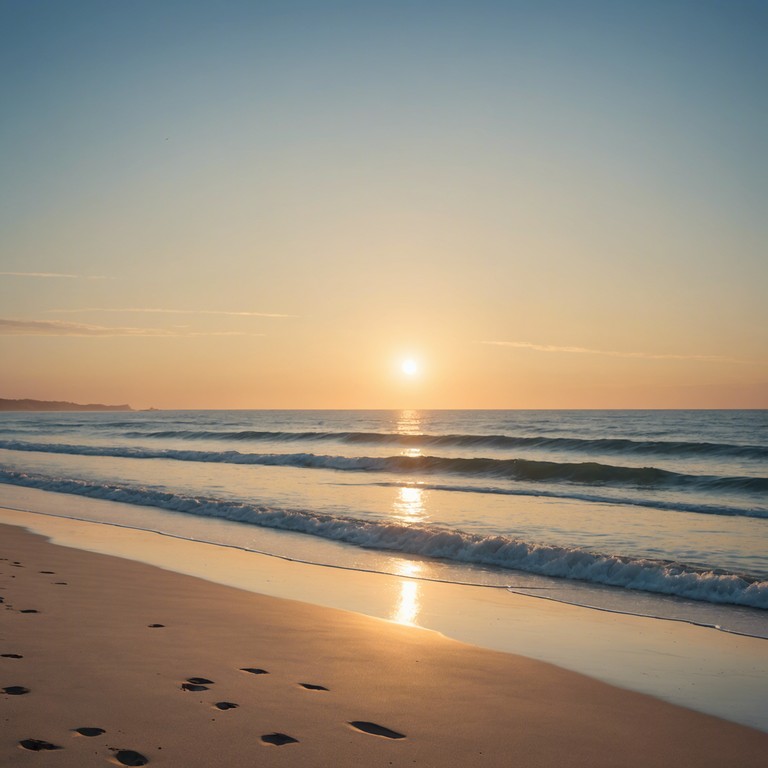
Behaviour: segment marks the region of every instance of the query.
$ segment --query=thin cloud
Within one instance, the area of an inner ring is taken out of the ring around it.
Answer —
[[[205,315],[256,317],[283,318],[293,318],[298,316],[287,314],[258,312],[252,311],[197,310],[175,309],[165,308],[80,308],[76,309],[53,309],[47,311],[53,313],[77,313],[98,312],[121,313],[142,313],[165,314]]]
[[[84,275],[48,272],[16,272],[2,271],[0,276],[22,277],[41,278],[83,279],[92,280],[111,279],[106,276],[100,275]]]
[[[520,341],[481,341],[482,344],[533,350],[551,353],[566,353],[596,355],[617,357],[662,360],[689,360],[705,362],[724,362],[747,363],[752,361],[743,360],[715,355],[667,354],[650,353],[646,352],[604,350],[571,346],[544,345]]]
[[[118,336],[139,337],[190,337],[213,336],[263,336],[263,334],[256,334],[237,331],[223,331],[203,332],[174,329],[119,327],[105,326],[57,321],[42,321],[7,319],[0,318],[0,335],[14,335],[60,337],[114,337]]]

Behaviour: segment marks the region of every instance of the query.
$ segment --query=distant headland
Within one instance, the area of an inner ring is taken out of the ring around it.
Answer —
[[[115,405],[93,404],[80,404],[62,401],[45,401],[30,399],[4,399],[0,398],[0,411],[134,411],[128,404]]]

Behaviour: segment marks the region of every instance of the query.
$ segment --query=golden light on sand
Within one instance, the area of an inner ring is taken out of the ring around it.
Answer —
[[[408,625],[414,625],[420,609],[419,592],[419,586],[417,582],[411,581],[402,581],[400,587],[400,593],[398,603],[392,618],[398,623]]]
[[[400,624],[415,625],[421,607],[419,582],[403,579],[400,584],[400,590],[397,601],[390,619]],[[417,577],[422,573],[423,567],[418,562],[403,561],[397,565],[396,571],[403,576]]]

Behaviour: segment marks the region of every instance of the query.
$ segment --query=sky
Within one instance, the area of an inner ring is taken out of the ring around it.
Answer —
[[[768,3],[763,0],[566,0],[326,2],[211,0],[0,0],[0,397],[129,404],[143,408],[768,408],[768,87]]]

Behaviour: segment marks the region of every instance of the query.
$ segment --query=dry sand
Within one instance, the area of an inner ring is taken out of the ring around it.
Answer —
[[[768,747],[767,734],[614,687],[539,661],[467,646],[432,633],[346,612],[251,593],[118,558],[58,546],[16,527],[0,526],[0,686],[0,739],[0,765],[69,766],[141,764],[134,752],[157,766],[423,766],[666,766],[764,766]],[[35,738],[61,749],[33,751],[19,744]],[[77,733],[81,728],[100,729],[96,736]],[[238,707],[217,709],[222,701]]]

